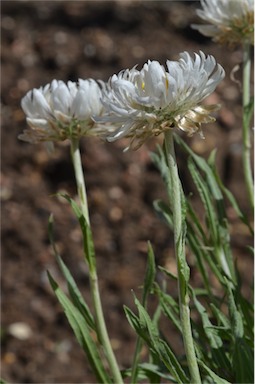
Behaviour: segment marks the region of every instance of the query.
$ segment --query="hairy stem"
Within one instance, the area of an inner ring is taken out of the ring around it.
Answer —
[[[93,263],[88,263],[89,268],[89,272],[90,284],[92,295],[95,314],[97,330],[99,339],[103,346],[110,369],[113,377],[114,383],[122,384],[123,382],[117,362],[114,354],[112,348],[106,326],[104,317],[103,312],[99,288],[97,272],[95,259]],[[79,147],[79,141],[76,139],[71,139],[71,153],[74,169],[78,193],[82,212],[85,218],[88,225],[90,225],[88,206],[87,201],[87,197],[84,178]]]
[[[254,209],[254,194],[253,177],[251,165],[251,149],[250,126],[250,104],[251,100],[250,95],[250,80],[251,66],[250,47],[250,43],[244,43],[243,50],[243,132],[243,162],[245,182],[247,190],[250,203]]]
[[[201,380],[196,356],[191,327],[189,303],[188,283],[189,275],[188,266],[186,262],[185,249],[185,217],[183,203],[183,193],[179,177],[174,147],[173,134],[171,130],[170,130],[165,133],[164,147],[169,173],[169,179],[168,192],[173,214],[174,234],[175,251],[177,262],[178,280],[179,298],[180,316],[184,346],[191,378],[191,383],[200,384]]]

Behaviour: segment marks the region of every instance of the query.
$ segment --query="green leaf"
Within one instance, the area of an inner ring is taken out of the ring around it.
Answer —
[[[172,212],[167,204],[160,200],[155,200],[153,203],[154,208],[159,217],[169,226],[172,231],[173,229],[173,221]]]
[[[235,345],[233,355],[233,368],[235,375],[235,382],[240,383],[253,383],[254,377],[254,360],[253,349],[246,343],[244,339],[236,338]]]
[[[244,328],[244,324],[242,314],[240,311],[240,305],[236,301],[233,289],[230,283],[226,279],[226,283],[228,294],[228,303],[230,320],[232,332],[234,339],[233,361],[232,362],[233,366],[233,370],[235,373],[235,378],[238,383],[248,383],[254,381],[250,381],[253,377],[254,364],[253,351],[253,346],[250,346],[245,339]]]
[[[89,308],[83,298],[70,272],[64,263],[60,256],[57,256],[57,260],[64,275],[66,279],[68,286],[68,290],[73,303],[80,312],[86,321],[86,322],[91,329],[96,330],[96,328],[93,316],[91,313]]]
[[[207,221],[210,233],[213,239],[213,243],[218,245],[219,241],[218,227],[217,222],[218,222],[216,214],[211,199],[210,193],[206,184],[203,180],[198,172],[195,167],[194,162],[189,159],[188,166],[194,182],[200,195],[202,201],[204,205],[207,217]]]
[[[155,279],[156,271],[155,258],[154,254],[153,249],[150,242],[148,242],[148,254],[147,267],[144,280],[143,295],[142,302],[144,306],[146,303],[147,298],[149,294],[152,290]]]
[[[230,320],[232,330],[234,338],[243,338],[244,334],[244,328],[243,324],[242,317],[236,304],[231,284],[225,277],[225,281],[228,293],[228,305]]]
[[[221,324],[224,328],[224,329],[228,330],[232,329],[230,327],[230,323],[228,318],[223,314],[219,308],[212,303],[210,303],[210,307],[211,307],[213,313],[217,320],[219,325]]]
[[[187,224],[187,241],[195,257],[196,257],[199,269],[204,280],[205,285],[207,288],[208,292],[210,292],[210,285],[206,270],[206,266],[203,264],[206,259],[215,275],[217,276],[218,280],[223,282],[222,277],[222,272],[212,255],[213,248],[209,247],[205,234],[204,233],[203,238],[201,241],[198,235],[197,237],[193,228],[191,226],[189,221]],[[163,202],[157,199],[154,203],[154,207],[157,213],[169,226],[173,231],[172,213],[167,205]],[[188,212],[190,212],[190,207],[188,204]],[[194,217],[192,220],[193,224],[195,222]],[[168,270],[164,272],[169,274]],[[200,242],[203,240],[206,243]],[[196,220],[198,221],[198,217]]]
[[[252,346],[254,345],[254,307],[251,302],[250,302],[246,299],[243,297],[241,292],[238,292],[238,302],[244,325],[246,338],[247,338]]]
[[[231,384],[231,383],[224,379],[220,377],[207,366],[203,361],[199,360],[198,361],[199,365],[206,371],[213,380],[214,383],[217,384]]]
[[[84,317],[88,325],[94,330],[96,329],[93,317],[79,290],[76,283],[67,267],[61,258],[56,247],[53,235],[53,215],[50,215],[48,226],[48,230],[50,242],[54,252],[54,254],[62,272],[67,282],[69,294],[72,299],[73,303],[80,312]]]
[[[181,139],[180,135],[174,135],[174,137],[177,143],[188,153],[199,168],[205,173],[211,193],[215,200],[223,201],[223,197],[220,189],[216,182],[211,168],[205,159],[194,153],[190,147]]]
[[[241,210],[235,198],[229,189],[226,188],[222,182],[218,174],[215,171],[215,176],[217,180],[218,184],[225,195],[231,204],[235,211],[238,217],[248,228],[251,234],[254,235],[254,232],[252,227],[251,226],[247,217]]]
[[[204,355],[203,361],[206,362],[208,361],[211,368],[217,369],[217,372],[231,372],[231,366],[230,357],[226,350],[223,342],[224,338],[223,336],[227,335],[227,330],[223,327],[218,327],[213,325],[205,308],[197,299],[193,290],[193,295],[194,303],[201,317],[204,331],[210,346],[210,350],[204,351],[207,355]]]
[[[195,306],[201,317],[204,331],[208,339],[209,343],[212,348],[217,349],[222,347],[223,343],[221,339],[218,335],[218,334],[217,330],[215,330],[210,320],[206,310],[204,306],[198,301],[194,293],[193,294],[193,298]]]
[[[171,320],[178,330],[178,331],[182,333],[182,328],[180,320],[179,309],[179,307],[176,301],[169,295],[165,293],[158,287],[157,286],[156,292],[159,298],[160,302],[160,304],[163,310],[165,315]]]
[[[170,383],[176,383],[176,381],[174,377],[165,371],[165,367],[161,366],[163,365],[158,365],[150,363],[140,363],[138,367],[138,381],[141,380],[147,380],[148,383],[148,379],[151,384],[160,384],[161,382],[161,378],[170,381]],[[130,377],[131,375],[131,368],[124,370],[122,370],[122,374],[123,378]]]
[[[204,250],[204,245],[200,242],[198,237],[197,237],[195,232],[190,224],[188,222],[187,227],[187,238],[189,246],[191,250],[196,258],[198,268],[203,279],[204,285],[207,291],[210,296],[212,295],[211,291],[211,287],[207,270],[205,263],[207,257]],[[214,270],[215,270],[214,264],[213,266]],[[216,273],[221,273],[217,271],[216,271]]]
[[[154,364],[148,363],[143,363],[139,365],[139,370],[144,371],[146,377],[147,377],[152,380],[151,383],[154,384],[156,383],[155,378],[157,378],[159,379],[158,383],[160,383],[160,378],[165,379],[171,381],[171,383],[176,381],[175,380],[174,377],[166,372],[163,371],[162,367]]]
[[[83,241],[85,258],[88,263],[90,271],[92,271],[96,268],[95,265],[96,264],[95,257],[95,252],[93,239],[91,229],[80,209],[76,202],[66,194],[60,194],[60,197],[61,196],[67,200],[70,204],[75,214],[79,221],[83,236]]]
[[[161,174],[162,178],[167,185],[169,182],[169,170],[166,161],[165,155],[163,150],[161,146],[159,145],[157,145],[157,152],[154,152],[150,153],[151,158],[153,162],[159,170]]]
[[[150,344],[150,339],[149,339],[147,330],[143,327],[141,326],[139,317],[134,314],[127,306],[124,306],[124,311],[128,321],[133,329],[134,329],[139,336],[145,340],[147,344]]]
[[[249,126],[250,124],[250,122],[253,116],[254,106],[254,97],[251,97],[250,100],[249,104],[245,106],[245,108],[244,112],[245,112],[243,116],[245,126]]]
[[[171,272],[165,268],[161,266],[158,266],[159,270],[160,270],[169,277],[174,280],[177,281],[178,279],[177,275],[175,275]]]
[[[189,226],[192,227],[192,231],[195,235],[196,233],[196,238],[200,238],[203,243],[206,243],[207,241],[207,236],[206,236],[204,228],[202,227],[200,218],[198,217],[193,209],[193,208],[189,201],[187,199],[186,205],[187,203],[188,220]],[[188,233],[189,233],[191,229],[188,228]]]
[[[48,273],[48,277],[51,285],[59,301],[65,312],[67,318],[79,343],[85,352],[90,363],[90,365],[100,383],[110,383],[112,382],[103,365],[102,360],[98,352],[97,346],[90,333],[90,329],[79,311],[73,304],[60,288],[49,272]]]
[[[124,306],[125,313],[131,325],[135,330],[146,342],[150,348],[166,366],[170,373],[174,376],[178,383],[188,382],[186,375],[174,354],[171,349],[164,340],[160,339],[158,331],[145,309],[138,300],[137,298],[134,299],[138,309],[139,317],[135,315],[131,310]]]
[[[190,272],[189,267],[186,261],[184,253],[186,238],[187,234],[186,233],[186,225],[184,221],[184,216],[182,220],[183,226],[183,230],[182,228],[181,235],[177,242],[177,249],[179,253],[177,256],[178,268],[181,275],[181,282],[180,287],[181,295],[185,298]],[[164,219],[173,231],[173,226],[172,213],[167,205],[161,201],[158,200],[154,202],[154,206],[157,212],[160,216],[164,218]],[[186,208],[182,208],[185,210],[186,212]],[[182,215],[185,215],[184,211]]]

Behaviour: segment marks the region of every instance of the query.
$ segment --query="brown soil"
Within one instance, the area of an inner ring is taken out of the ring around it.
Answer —
[[[1,172],[2,226],[2,378],[11,383],[84,383],[96,382],[47,280],[46,270],[50,270],[59,282],[63,282],[49,244],[47,230],[49,214],[54,213],[56,239],[63,258],[71,270],[86,299],[90,303],[87,267],[83,260],[80,231],[68,204],[51,195],[62,190],[74,197],[76,192],[68,145],[63,142],[50,156],[43,145],[32,146],[16,139],[26,126],[25,117],[20,107],[20,100],[29,89],[43,85],[54,79],[73,80],[90,77],[107,80],[110,75],[122,69],[142,64],[149,59],[156,59],[163,63],[168,59],[173,60],[184,50],[190,52],[202,50],[215,56],[226,70],[226,78],[211,97],[210,103],[221,103],[222,107],[216,123],[205,128],[206,141],[196,137],[189,142],[197,152],[205,156],[214,148],[218,149],[218,166],[225,183],[237,197],[242,209],[249,214],[241,167],[241,94],[238,84],[230,80],[230,71],[241,62],[242,55],[239,49],[232,51],[216,45],[190,28],[191,22],[198,22],[195,12],[198,3],[191,1],[22,1],[2,1],[2,168]],[[150,160],[149,152],[155,148],[156,142],[151,140],[138,151],[123,153],[124,141],[111,144],[94,139],[83,139],[81,148],[89,199],[91,219],[97,254],[98,271],[106,318],[112,342],[121,367],[125,368],[131,365],[135,337],[123,313],[123,303],[134,309],[132,290],[139,294],[145,270],[147,241],[152,241],[158,264],[174,268],[173,240],[169,231],[156,215],[152,206],[153,200],[167,197],[159,173]],[[245,246],[251,241],[230,207],[229,209],[233,250],[245,280],[244,289],[247,294],[252,276],[252,262]],[[177,152],[181,175],[186,193],[194,190],[183,156]],[[26,324],[32,332],[23,340],[10,334],[10,325],[18,322]],[[181,340],[170,331],[169,337],[175,340],[176,349],[181,349]],[[196,277],[191,258],[192,280]]]

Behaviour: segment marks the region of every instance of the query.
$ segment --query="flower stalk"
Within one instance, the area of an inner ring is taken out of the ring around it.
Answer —
[[[254,209],[254,191],[253,178],[251,166],[251,150],[250,127],[249,125],[250,121],[250,76],[251,68],[250,45],[246,41],[243,45],[243,101],[242,99],[243,107],[243,153],[242,151],[243,159],[243,164],[245,181],[250,203]]]
[[[178,168],[175,155],[173,135],[172,130],[167,130],[165,134],[164,146],[167,163],[169,171],[169,175],[168,192],[171,204],[173,215],[175,252],[177,261],[178,282],[180,317],[181,322],[184,346],[191,378],[191,383],[200,384],[201,380],[197,361],[193,339],[190,319],[189,298],[188,287],[189,273],[188,266],[186,262],[185,251],[185,220],[183,194],[178,172]]]
[[[106,326],[103,311],[100,294],[98,280],[96,265],[96,262],[94,258],[93,262],[88,263],[89,268],[89,272],[90,284],[92,295],[95,314],[97,330],[98,337],[104,348],[105,354],[113,377],[114,383],[122,384],[123,382],[119,368],[114,354],[112,348]],[[87,197],[85,183],[82,166],[80,153],[79,146],[79,140],[75,138],[71,138],[71,153],[74,169],[77,187],[78,194],[82,213],[83,214],[88,225],[90,226],[89,214],[87,201]]]

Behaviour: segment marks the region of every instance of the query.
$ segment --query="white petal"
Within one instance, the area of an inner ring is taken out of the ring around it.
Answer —
[[[65,83],[60,83],[54,90],[52,93],[52,109],[60,111],[67,115],[68,114],[70,113],[70,108],[72,100],[72,98],[69,90]]]

